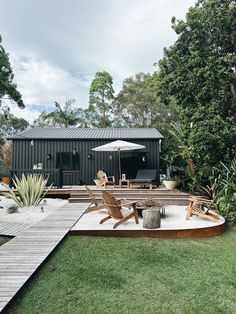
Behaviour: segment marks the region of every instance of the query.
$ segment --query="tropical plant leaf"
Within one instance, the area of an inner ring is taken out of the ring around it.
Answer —
[[[30,174],[26,176],[23,174],[20,180],[16,175],[13,181],[13,182],[16,188],[16,193],[11,189],[7,186],[5,187],[9,190],[5,192],[4,191],[3,195],[11,199],[17,203],[20,207],[36,205],[38,205],[44,197],[52,185],[50,185],[47,189],[46,187],[48,179],[49,178],[44,178],[44,176],[42,175]]]

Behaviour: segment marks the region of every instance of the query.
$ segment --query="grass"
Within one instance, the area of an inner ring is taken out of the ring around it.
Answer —
[[[132,313],[184,313],[188,314],[195,313],[236,313],[236,260],[235,256],[236,238],[236,229],[232,229],[221,236],[212,238],[191,240],[136,239],[128,238],[101,238],[70,236],[62,243],[59,248],[31,281],[23,290],[6,313],[18,314],[51,313],[55,314],[74,313],[93,314]]]
[[[10,237],[2,236],[0,236],[0,246],[7,242],[11,239]]]

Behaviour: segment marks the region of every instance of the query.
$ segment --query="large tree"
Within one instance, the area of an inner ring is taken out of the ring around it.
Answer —
[[[22,100],[22,97],[18,90],[16,84],[12,82],[14,77],[13,72],[10,63],[9,59],[9,55],[6,52],[1,43],[2,42],[1,35],[0,38],[0,108],[4,97],[6,97],[16,102],[17,104],[20,108],[24,108],[24,104]]]
[[[190,9],[186,16],[186,21],[172,19],[172,26],[178,37],[174,45],[164,51],[164,56],[160,63],[160,83],[161,99],[167,102],[170,97],[174,96],[180,109],[179,113],[185,128],[192,154],[196,163],[200,165],[214,165],[220,160],[228,160],[235,154],[236,150],[236,72],[236,2],[231,0],[199,0],[194,7]]]
[[[6,141],[7,136],[12,135],[24,130],[28,127],[29,123],[24,119],[23,118],[19,118],[10,113],[5,107],[4,110],[1,110],[0,117],[0,127],[1,125],[0,132],[0,156],[3,155],[3,159],[4,161],[10,158],[11,152],[11,148],[9,151],[10,144]]]
[[[9,99],[16,102],[20,108],[24,108],[24,104],[22,100],[22,97],[18,90],[16,84],[12,82],[14,77],[9,58],[9,56],[5,50],[2,45],[2,40],[0,35],[0,127],[1,125],[0,134],[0,149],[1,151],[1,146],[5,143],[7,135],[15,133],[24,129],[27,127],[27,122],[23,119],[16,117],[10,113],[10,109],[7,105],[7,100],[5,103],[3,100]]]
[[[2,134],[3,138],[5,138],[9,135],[12,135],[25,130],[29,125],[29,124],[25,119],[21,118],[19,118],[15,116],[9,112],[4,112],[6,113],[0,114],[1,136]]]
[[[122,89],[115,98],[113,104],[113,110],[118,126],[133,127],[155,127],[161,132],[165,133],[170,123],[175,121],[177,117],[175,110],[174,101],[172,101],[167,105],[160,102],[160,98],[157,94],[158,78],[157,74],[155,72],[153,75],[140,72],[133,77],[129,77],[124,80]]]
[[[92,126],[99,127],[103,128],[110,127],[112,123],[111,112],[112,114],[112,101],[114,98],[113,80],[111,76],[108,72],[105,71],[101,72],[97,72],[94,79],[91,84],[89,92],[89,106],[86,112],[88,116],[92,116],[91,122]]]
[[[70,99],[65,102],[64,106],[60,105],[60,103],[56,102],[55,103],[55,111],[48,113],[44,111],[42,112],[36,120],[34,120],[34,126],[39,127],[51,126],[52,127],[63,127],[67,128],[71,126],[81,125],[84,119],[84,117],[83,110],[75,107],[75,101],[74,99]]]

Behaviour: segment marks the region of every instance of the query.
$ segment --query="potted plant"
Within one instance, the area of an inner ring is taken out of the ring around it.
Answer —
[[[169,155],[167,159],[165,159],[168,165],[166,170],[167,174],[165,180],[164,178],[163,183],[167,189],[171,189],[171,190],[176,188],[178,184],[178,177],[174,175],[173,176],[174,165],[173,167],[173,162],[175,158],[175,155]]]
[[[168,178],[168,175],[164,181],[163,179],[163,184],[164,184],[166,188],[171,190],[176,188],[178,184],[178,180],[177,177],[173,177],[169,176]]]
[[[2,182],[9,185],[10,183],[10,171],[8,167],[6,165],[3,160],[0,159],[0,177]]]

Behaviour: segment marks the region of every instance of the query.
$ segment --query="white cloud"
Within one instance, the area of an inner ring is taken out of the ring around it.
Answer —
[[[36,106],[47,105],[51,107],[54,106],[55,101],[64,103],[66,99],[71,98],[79,99],[80,95],[80,90],[83,94],[83,89],[87,90],[88,82],[86,77],[82,80],[76,77],[71,73],[55,65],[49,63],[44,60],[37,58],[31,54],[28,54],[27,57],[23,56],[19,56],[12,53],[11,59],[15,75],[15,80],[18,84],[18,88],[21,93],[25,103],[28,104],[33,104]]]
[[[91,81],[97,71],[106,70],[111,73],[117,88],[121,86],[123,80],[139,71],[148,72],[153,70],[153,63],[162,58],[163,48],[172,44],[176,38],[170,22],[172,16],[183,19],[189,7],[194,4],[196,0],[88,0],[48,1],[24,0],[18,1],[0,0],[0,27],[4,46],[10,54],[15,74],[15,80],[26,104],[35,106],[44,105],[52,106],[55,100],[64,102],[69,96],[78,99],[78,105],[85,107],[88,102],[88,92]]]
[[[23,109],[21,109],[15,104],[10,104],[11,110],[11,111],[15,116],[23,118],[27,121],[33,122],[36,118],[37,119],[40,112],[39,108],[38,107],[32,108],[32,106],[25,105],[27,106]]]

